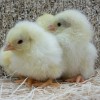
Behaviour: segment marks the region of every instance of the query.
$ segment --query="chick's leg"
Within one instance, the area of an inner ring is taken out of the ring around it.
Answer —
[[[64,81],[70,82],[74,83],[73,82],[79,83],[80,82],[84,82],[84,78],[80,75],[76,75],[78,76],[75,76],[69,79],[68,79]]]
[[[32,78],[28,78],[25,82],[26,86],[31,87],[32,87],[32,85],[36,82],[38,82]],[[19,79],[15,81],[14,82],[19,84],[23,82],[27,77],[20,75],[19,74]]]

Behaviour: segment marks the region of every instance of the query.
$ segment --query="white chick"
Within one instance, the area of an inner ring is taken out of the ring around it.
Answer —
[[[48,79],[53,79],[59,78],[62,74],[63,70],[62,65],[62,50],[57,41],[55,37],[51,34],[47,32],[40,27],[36,24],[32,22],[24,21],[17,23],[8,33],[6,38],[6,42],[4,48],[5,51],[11,51],[12,53],[12,55],[10,59],[11,65],[10,63],[10,68],[14,71],[15,71],[19,74],[24,75],[22,76],[27,76],[31,78],[35,79],[39,81],[44,81]],[[51,82],[50,80],[48,81]]]
[[[95,60],[97,57],[97,51],[95,47],[91,42],[93,35],[93,31],[91,26],[85,15],[80,12],[76,10],[67,10],[62,12],[61,12],[54,16],[48,14],[47,20],[48,19],[52,19],[54,22],[52,24],[46,21],[45,23],[45,26],[47,22],[48,24],[46,25],[48,25],[46,30],[52,32],[57,38],[63,50],[63,59],[66,66],[65,67],[65,72],[64,72],[62,77],[67,78],[71,78],[66,81],[73,82],[81,82],[85,80],[83,79],[88,79],[90,77],[94,74],[94,68]],[[43,15],[41,19],[45,21],[46,19],[47,18],[43,19]],[[40,26],[43,26],[44,28],[44,24],[41,23]],[[40,23],[39,22],[37,22],[38,24]]]

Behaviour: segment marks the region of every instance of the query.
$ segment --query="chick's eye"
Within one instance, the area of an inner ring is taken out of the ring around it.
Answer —
[[[57,23],[57,27],[58,25],[60,28],[61,24],[62,23]]]
[[[23,42],[23,40],[20,40],[16,43],[18,44],[22,44]]]

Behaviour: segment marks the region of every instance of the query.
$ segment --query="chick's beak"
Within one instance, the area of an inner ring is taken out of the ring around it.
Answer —
[[[48,28],[48,30],[52,31],[56,31],[56,29],[55,25],[49,25]]]
[[[4,51],[15,50],[14,46],[13,46],[10,44],[6,44],[4,48]]]

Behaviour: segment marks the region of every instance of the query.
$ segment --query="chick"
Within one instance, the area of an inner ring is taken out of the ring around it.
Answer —
[[[12,56],[10,58],[10,69],[11,67],[12,71],[16,71],[17,74],[20,74],[39,81],[44,81],[49,79],[49,81],[45,83],[47,83],[53,85],[52,81],[51,80],[58,78],[62,75],[63,71],[62,64],[62,50],[56,38],[51,34],[47,32],[40,27],[35,23],[27,21],[22,21],[18,23],[8,32],[6,39],[5,45],[4,48],[5,51],[10,51],[12,52]],[[49,82],[51,83],[48,83]]]
[[[48,18],[47,19],[52,19],[53,21],[52,23],[48,21],[48,22],[46,20],[45,25],[48,23],[47,29],[45,30],[52,32],[53,35],[54,33],[56,37],[59,42],[60,45],[63,50],[63,58],[65,66],[65,71],[62,76],[64,78],[69,78],[69,79],[65,81],[74,82],[81,82],[90,77],[94,74],[94,68],[95,60],[97,57],[97,51],[95,47],[91,42],[93,35],[93,30],[90,23],[89,22],[84,14],[77,10],[68,10],[61,12],[54,16],[48,14]],[[44,27],[44,23],[41,23],[40,26]],[[43,15],[42,17],[42,22],[43,20]],[[45,18],[44,20],[45,22],[46,18],[44,17]],[[40,23],[36,21],[38,24]],[[53,28],[51,27],[52,25],[53,27]],[[54,29],[56,30],[51,30]]]

